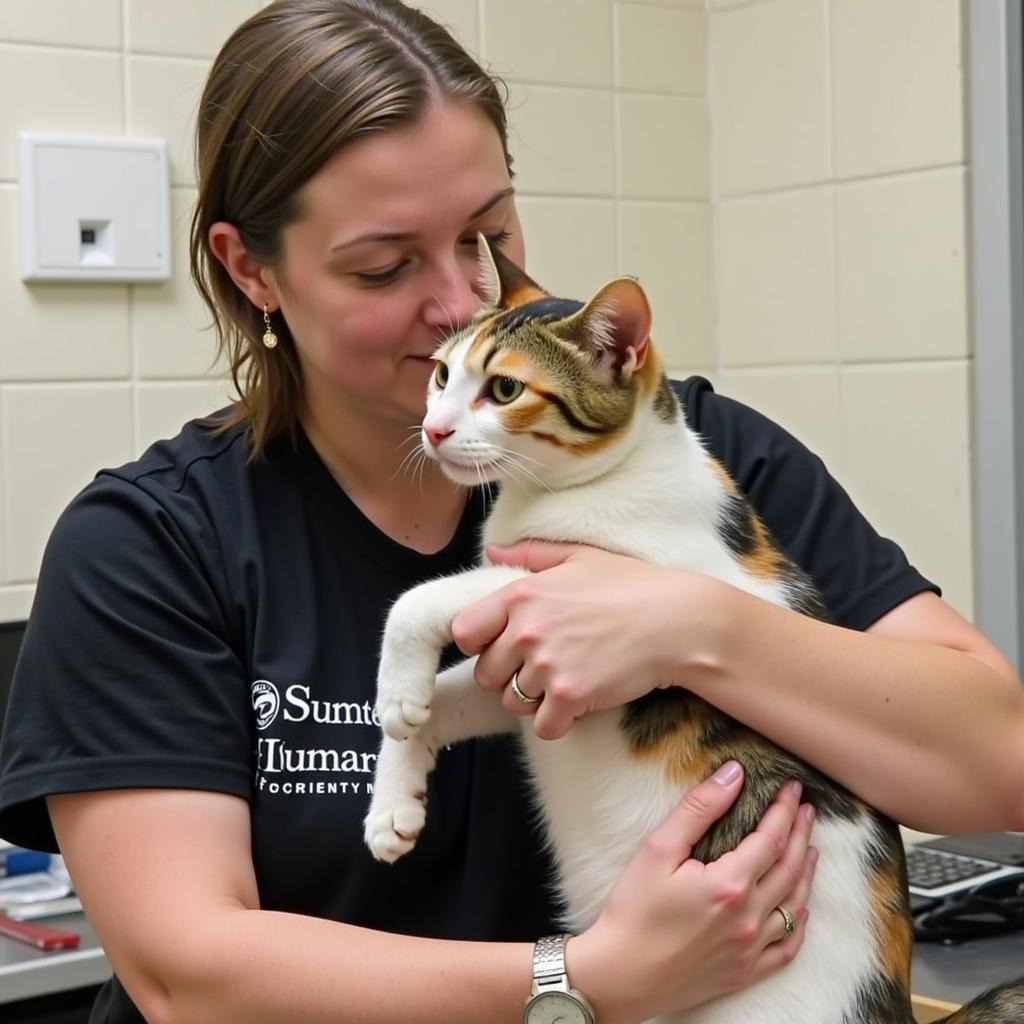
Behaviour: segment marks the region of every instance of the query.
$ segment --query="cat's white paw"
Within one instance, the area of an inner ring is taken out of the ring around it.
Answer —
[[[387,736],[396,740],[406,740],[413,736],[426,724],[430,717],[436,677],[433,671],[420,675],[407,669],[402,671],[382,659],[377,686],[378,695],[376,708],[381,727]]]
[[[364,839],[373,856],[383,862],[392,863],[412,850],[415,846],[426,821],[425,798],[411,795],[394,796],[391,800],[375,794],[364,822]]]
[[[430,706],[417,701],[379,698],[377,704],[377,712],[384,733],[389,737],[396,740],[407,740],[416,734],[430,718]]]

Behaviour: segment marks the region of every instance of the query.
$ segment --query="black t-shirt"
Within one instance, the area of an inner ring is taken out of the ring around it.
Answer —
[[[251,805],[253,858],[262,906],[408,934],[471,939],[530,940],[555,928],[547,862],[511,738],[474,740],[444,751],[430,782],[428,824],[415,850],[393,866],[378,865],[362,845],[362,827],[380,734],[372,710],[379,638],[387,609],[398,595],[419,581],[473,564],[488,494],[473,492],[451,543],[436,555],[421,555],[386,537],[364,517],[334,480],[304,435],[274,442],[264,459],[250,464],[241,431],[214,436],[197,422],[127,466],[102,472],[66,509],[49,540],[16,672],[0,755],[0,835],[22,846],[55,849],[44,797],[52,793],[130,787],[194,788],[238,795]],[[899,547],[877,535],[816,457],[775,424],[693,378],[676,386],[689,420],[733,475],[790,557],[814,577],[836,622],[860,630],[915,593],[935,588],[909,565]],[[103,1019],[115,1024],[141,1019],[115,980],[102,995]]]

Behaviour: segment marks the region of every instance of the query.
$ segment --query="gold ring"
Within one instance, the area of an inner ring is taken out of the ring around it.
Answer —
[[[532,705],[540,702],[542,697],[531,697],[522,692],[518,684],[518,669],[511,678],[510,685],[513,697],[520,703],[526,705]]]
[[[796,921],[794,916],[787,907],[780,904],[775,909],[781,914],[784,924],[783,940],[789,937],[796,931]]]

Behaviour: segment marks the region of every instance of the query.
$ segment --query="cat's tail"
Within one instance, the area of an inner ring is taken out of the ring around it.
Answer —
[[[1022,1024],[1024,1020],[1024,978],[990,989],[947,1017],[935,1022],[935,1024]]]

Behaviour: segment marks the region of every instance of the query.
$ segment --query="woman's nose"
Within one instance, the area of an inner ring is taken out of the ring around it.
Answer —
[[[446,331],[454,330],[467,324],[481,305],[481,301],[472,288],[474,282],[462,267],[456,265],[442,275],[438,275],[435,285],[425,302],[424,319],[430,327]]]

